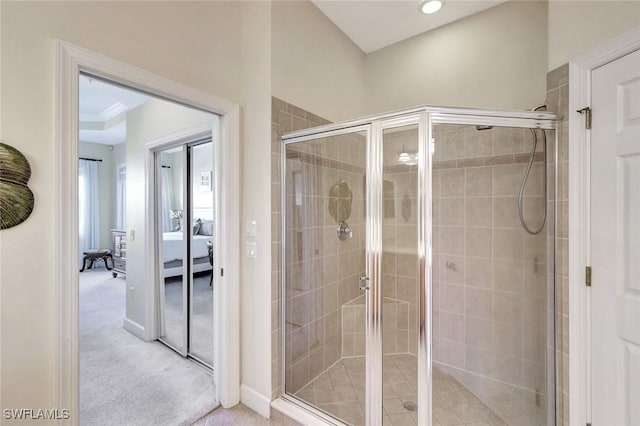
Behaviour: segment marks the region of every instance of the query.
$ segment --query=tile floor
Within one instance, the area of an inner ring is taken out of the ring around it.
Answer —
[[[244,405],[240,404],[230,409],[219,408],[213,411],[206,416],[191,425],[192,426],[283,426],[303,426],[302,424],[284,416],[283,414],[275,410],[271,410],[271,419],[265,419]]]
[[[449,375],[467,390],[479,399],[502,420],[504,424],[518,426],[541,426],[546,424],[544,403],[545,395],[540,393],[536,398],[536,393],[491,380],[480,376],[444,366],[437,367],[441,374]],[[452,405],[451,397],[447,402]],[[536,400],[540,402],[540,406],[536,405]],[[434,412],[436,403],[434,398]]]
[[[535,401],[535,396],[512,387],[462,373],[456,370],[434,366],[433,421],[434,426],[457,425],[491,426],[496,425],[540,425],[545,422],[539,420],[540,409],[536,407],[535,403],[527,404],[527,401]],[[296,396],[338,418],[350,424],[359,426],[365,424],[364,408],[365,404],[365,366],[363,357],[355,357],[342,359],[298,392]],[[383,425],[417,425],[417,412],[405,407],[407,402],[416,402],[417,364],[415,355],[406,354],[384,355],[383,364]]]
[[[544,424],[543,410],[535,405],[535,394],[444,366],[434,366],[434,389],[433,396],[434,426],[462,425],[467,426],[535,426]],[[364,374],[364,357],[342,359],[298,392],[296,396],[338,418],[352,425],[365,425]],[[416,356],[408,354],[384,355],[383,364],[383,425],[417,425],[417,411],[410,411],[402,405],[407,401],[416,402]],[[219,408],[197,422],[193,426],[227,426],[236,425],[259,426],[267,425],[288,426],[299,426],[299,424],[277,413],[269,420],[263,418],[243,405],[239,405],[229,410]]]
[[[219,408],[213,411],[206,416],[191,425],[194,426],[234,426],[238,425],[249,426],[259,426],[268,425],[285,426],[285,424],[281,421],[274,419],[269,420],[264,418],[242,404],[240,404],[230,409]],[[286,426],[294,425],[286,422]]]

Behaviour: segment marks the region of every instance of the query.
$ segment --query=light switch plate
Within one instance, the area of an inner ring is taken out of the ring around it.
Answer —
[[[247,220],[246,223],[246,236],[249,237],[256,237],[257,235],[257,222],[254,220]]]
[[[247,258],[256,258],[257,256],[257,242],[251,241],[247,241],[245,245],[245,253]]]

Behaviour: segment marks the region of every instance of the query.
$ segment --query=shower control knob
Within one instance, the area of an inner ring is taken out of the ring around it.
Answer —
[[[359,289],[363,291],[368,290],[370,288],[368,284],[369,280],[369,277],[367,276],[360,276],[359,279],[360,283],[359,285]]]
[[[347,223],[348,222],[343,221],[338,225],[337,230],[337,234],[338,238],[340,241],[344,241],[348,238],[353,238],[353,234],[352,230]]]

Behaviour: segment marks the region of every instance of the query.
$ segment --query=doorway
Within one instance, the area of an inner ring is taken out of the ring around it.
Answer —
[[[555,357],[547,346],[553,343],[555,287],[553,258],[555,230],[555,115],[538,112],[508,112],[429,107],[294,133],[283,136],[283,201],[282,306],[284,398],[325,419],[354,425],[409,424],[469,424],[480,422],[555,424]]]
[[[59,405],[69,408],[70,413],[80,413],[79,376],[80,367],[79,344],[79,280],[78,209],[78,121],[79,99],[77,95],[79,75],[84,73],[122,85],[140,89],[146,93],[215,114],[220,116],[221,141],[217,148],[221,151],[217,157],[221,164],[216,167],[220,184],[225,188],[220,197],[220,208],[224,213],[221,220],[226,225],[214,243],[219,248],[213,251],[217,264],[225,267],[225,276],[218,279],[230,285],[223,290],[219,285],[215,311],[225,332],[213,335],[218,341],[215,346],[221,349],[215,355],[220,361],[214,364],[226,367],[214,370],[218,400],[226,408],[239,402],[238,328],[239,306],[239,261],[237,235],[239,229],[238,174],[239,107],[235,104],[149,72],[56,39],[57,74],[56,85],[56,117],[57,127],[55,142],[58,164],[56,230],[57,251],[60,258],[70,260],[60,263],[56,278],[57,310],[60,314],[57,324],[57,345],[58,373],[55,378]],[[153,286],[142,287],[135,301],[140,313],[139,322],[126,323],[139,342],[153,340],[154,330],[146,325],[154,323]],[[155,229],[144,224],[154,216],[147,215],[144,222],[126,223],[132,241],[136,238],[141,246],[154,247],[151,234],[139,230]],[[134,171],[153,168],[153,163],[141,157],[138,168],[127,168],[127,179],[144,188],[144,194],[150,194],[146,186],[150,181]],[[135,199],[137,209],[154,211],[147,203],[150,198],[144,195]],[[136,276],[135,283],[144,283],[151,274],[147,271]],[[72,414],[70,424],[79,424],[79,415]],[[145,257],[139,261],[144,268],[152,268]],[[208,395],[202,396],[210,401],[216,400]],[[131,248],[131,241],[127,241],[127,251]],[[131,194],[127,193],[127,200],[132,201]],[[175,358],[171,351],[164,351]],[[170,394],[180,395],[179,391]]]
[[[206,190],[195,204],[194,197],[188,197],[189,210],[185,213],[189,218],[197,205],[207,214],[209,235],[213,235],[212,167],[213,159],[212,128],[219,128],[217,116],[183,106],[83,73],[79,78],[79,140],[78,211],[79,225],[78,236],[81,267],[79,272],[80,390],[80,415],[82,424],[148,424],[189,422],[212,410],[218,403],[211,367],[213,363],[213,332],[212,257],[206,257],[205,279],[195,276],[189,283],[200,288],[206,286],[206,293],[194,298],[191,310],[198,332],[194,352],[201,358],[197,367],[157,342],[147,342],[140,330],[147,326],[142,319],[145,305],[143,288],[149,284],[140,278],[145,272],[144,257],[152,255],[153,247],[146,246],[135,234],[145,219],[145,210],[141,207],[145,187],[136,184],[137,177],[144,176],[145,137],[180,131],[194,121],[209,126],[208,139],[190,143],[186,149],[199,162],[189,161],[184,168],[176,164],[178,187],[183,183],[181,173],[194,165],[208,170]],[[191,262],[185,261],[185,271],[192,271]],[[134,395],[139,396],[122,399],[122,395]],[[191,239],[199,236],[186,233]],[[204,372],[202,365],[210,367]]]
[[[215,197],[213,181],[214,167],[212,134],[204,138],[155,152],[157,215],[159,250],[158,259],[161,263],[157,283],[159,322],[158,339],[181,355],[194,360],[212,370],[214,354],[213,343],[214,339],[213,290],[217,283],[214,272],[213,251],[215,212]]]

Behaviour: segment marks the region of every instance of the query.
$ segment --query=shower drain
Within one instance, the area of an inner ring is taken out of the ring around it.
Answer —
[[[404,401],[402,405],[406,410],[411,411],[415,411],[417,410],[417,406],[415,402],[411,401]]]

